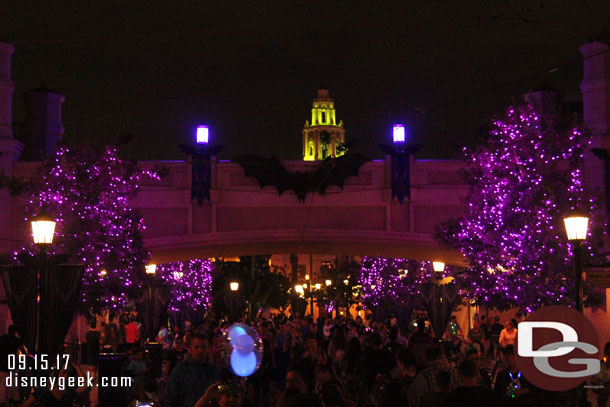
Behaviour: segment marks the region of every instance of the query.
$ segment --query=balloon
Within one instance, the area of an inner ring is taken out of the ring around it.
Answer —
[[[227,333],[229,341],[232,342],[238,337],[241,336],[246,335],[246,330],[241,326],[239,326],[243,324],[235,324],[228,328]]]
[[[234,346],[235,350],[240,353],[246,355],[252,353],[254,349],[254,340],[248,335],[245,334],[234,339]]]
[[[241,377],[246,377],[251,375],[258,369],[259,365],[255,353],[251,352],[247,354],[243,354],[235,350],[231,355],[230,360],[230,365],[233,372],[237,375]]]
[[[242,323],[236,323],[229,327],[224,333],[225,341],[225,353],[228,358],[229,365],[234,374],[243,377],[249,376],[256,372],[260,366],[263,354],[263,344],[261,339],[257,332],[251,327]]]

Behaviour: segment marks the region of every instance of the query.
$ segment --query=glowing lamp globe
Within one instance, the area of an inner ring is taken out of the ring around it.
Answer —
[[[295,292],[298,294],[303,294],[304,292],[304,290],[303,285],[295,285]]]
[[[401,144],[405,142],[405,129],[404,125],[400,124],[395,124],[393,127],[393,142],[396,144]]]
[[[329,279],[325,280],[325,282],[326,286],[330,286],[332,285],[332,281]]]
[[[587,214],[579,210],[575,210],[564,218],[564,223],[568,240],[570,241],[577,242],[585,240],[587,236],[589,218]]]
[[[196,142],[199,144],[208,144],[209,140],[209,130],[208,126],[204,125],[200,125],[197,127],[196,134]]]
[[[444,262],[436,261],[432,261],[433,269],[436,273],[440,273],[444,272],[445,267],[445,263]]]
[[[146,265],[145,268],[146,274],[153,275],[151,274],[155,274],[156,270],[156,264],[148,264],[150,265]]]
[[[234,292],[239,290],[239,282],[230,282],[230,290]]]
[[[53,240],[55,227],[56,223],[54,219],[47,214],[43,212],[33,218],[31,222],[32,230],[32,234],[34,243],[38,245],[48,245],[52,244]]]

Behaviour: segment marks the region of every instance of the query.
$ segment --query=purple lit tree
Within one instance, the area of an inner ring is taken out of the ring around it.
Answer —
[[[453,277],[453,281],[457,284],[459,288],[463,287],[462,268],[447,266],[444,272],[437,275],[434,271],[430,261],[421,262],[407,259],[371,257],[365,257],[362,262],[362,268],[360,274],[360,282],[362,286],[362,301],[366,308],[372,310],[378,319],[382,319],[394,312],[402,324],[407,324],[414,308],[423,309],[426,300],[422,292],[422,285],[428,283],[436,284],[446,277]]]
[[[198,259],[184,262],[180,262],[157,265],[157,272],[165,282],[171,286],[170,296],[170,300],[168,308],[171,311],[191,311],[197,313],[202,313],[208,308],[211,303],[212,297],[212,281],[215,270],[214,263],[206,259]]]
[[[459,249],[469,261],[467,281],[472,288],[467,292],[478,304],[500,309],[518,307],[529,311],[545,304],[572,304],[574,299],[572,257],[563,226],[563,217],[571,208],[580,207],[596,213],[595,199],[585,193],[582,186],[583,153],[589,140],[578,129],[560,130],[567,127],[550,120],[544,121],[529,107],[509,108],[504,118],[493,121],[485,144],[472,150],[464,149],[467,166],[464,175],[470,187],[465,216],[457,220],[451,220],[440,225],[437,238],[447,246]],[[600,224],[593,221],[592,235],[599,234]]]
[[[89,148],[64,148],[59,149],[54,159],[49,161],[43,168],[42,183],[32,193],[26,206],[26,219],[30,219],[44,209],[57,220],[53,251],[70,255],[71,261],[84,264],[85,270],[83,281],[81,311],[90,316],[98,314],[103,310],[119,310],[124,307],[130,297],[135,297],[140,287],[144,266],[150,255],[143,245],[141,233],[144,228],[142,217],[129,206],[129,197],[136,193],[142,176],[157,178],[157,173],[141,171],[135,163],[122,161],[114,148],[107,147],[102,153]]]

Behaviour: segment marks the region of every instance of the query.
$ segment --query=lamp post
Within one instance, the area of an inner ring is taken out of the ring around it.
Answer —
[[[302,286],[307,289],[308,289],[308,295],[310,303],[310,313],[313,319],[314,312],[313,295],[313,283],[309,282],[310,278],[309,274],[305,274],[305,280],[308,282]]]
[[[575,280],[576,302],[576,308],[579,312],[583,313],[583,298],[582,275],[583,270],[582,255],[582,242],[587,238],[589,217],[586,213],[580,210],[574,210],[563,219],[566,231],[568,241],[573,245],[574,251],[574,264]]]
[[[44,211],[33,218],[31,222],[33,240],[40,250],[39,261],[39,265],[37,275],[37,291],[36,314],[36,324],[35,351],[38,352],[40,344],[41,316],[41,307],[40,302],[41,298],[41,294],[46,296],[48,292],[48,267],[46,251],[53,241],[56,223],[54,219]]]
[[[313,318],[314,312],[314,302],[315,292],[321,291],[323,284],[321,283],[314,283],[310,281],[310,275],[306,273],[305,278],[306,283],[295,285],[294,290],[297,295],[308,298],[310,302],[310,312]],[[325,280],[325,286],[328,287],[332,284],[332,280]]]
[[[240,317],[238,307],[239,309],[239,285],[240,285],[238,281],[232,281],[229,283],[230,293],[227,299],[229,303],[230,315],[232,322],[236,322]]]
[[[434,272],[436,273],[437,278],[442,278],[442,275],[445,269],[445,263],[440,261],[433,261],[432,263]]]
[[[149,281],[148,288],[148,305],[149,309],[148,316],[148,342],[152,342],[156,339],[155,330],[155,312],[154,295],[153,291],[155,282],[156,264],[149,264],[145,266],[145,270],[147,277]]]

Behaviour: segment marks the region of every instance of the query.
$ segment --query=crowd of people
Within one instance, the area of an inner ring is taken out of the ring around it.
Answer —
[[[559,405],[578,396],[576,392],[561,395],[536,389],[519,373],[514,356],[517,320],[509,320],[502,325],[497,317],[488,322],[484,316],[464,335],[455,317],[451,318],[443,338],[435,338],[428,323],[422,319],[413,321],[407,329],[401,329],[396,318],[389,318],[385,321],[358,318],[310,318],[280,316],[251,323],[263,342],[262,362],[257,372],[246,379],[236,377],[231,371],[224,341],[229,322],[208,318],[201,326],[169,329],[162,328],[157,338],[165,347],[161,377],[153,378],[141,347],[131,347],[131,359],[127,368],[135,378],[132,392],[140,403],[144,401],[166,407],[206,406],[239,407],[243,406],[262,407],[325,406],[329,407],[390,406],[424,407],[433,406],[531,406]]]
[[[87,334],[83,363],[94,371],[101,353],[125,352],[129,355],[124,372],[133,378],[133,385],[127,391],[131,406],[198,407],[218,406],[225,407],[298,407],[302,406],[353,407],[503,406],[558,406],[572,402],[580,394],[574,391],[566,394],[543,391],[530,384],[521,374],[515,362],[514,351],[517,321],[510,320],[501,325],[498,317],[488,321],[482,316],[465,335],[456,318],[452,317],[442,338],[435,338],[429,324],[423,319],[416,319],[407,327],[400,327],[396,318],[389,318],[385,321],[348,317],[330,318],[288,317],[279,315],[269,319],[258,319],[251,324],[261,338],[263,346],[260,368],[248,378],[240,378],[232,374],[226,348],[226,332],[231,323],[211,316],[196,328],[187,322],[184,327],[161,328],[155,340],[164,347],[160,361],[145,349],[141,327],[134,316],[123,320],[121,324],[106,323],[99,332],[94,325]],[[55,405],[73,405],[78,400],[86,405],[86,398],[59,394],[55,400]],[[598,393],[599,406],[606,404],[607,394],[603,391]],[[63,374],[82,374],[76,365],[72,372]],[[154,369],[155,362],[163,367]],[[77,389],[82,395],[87,389]]]

